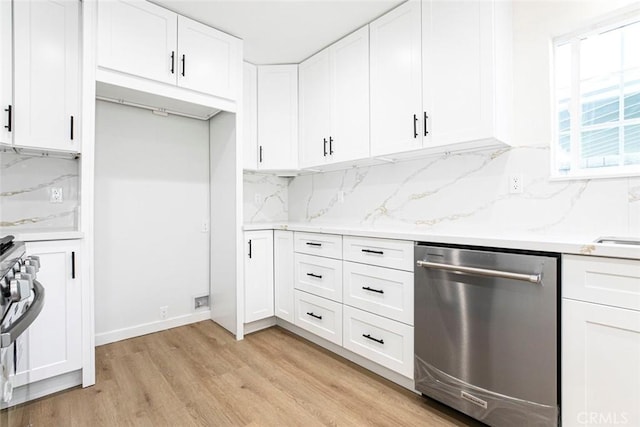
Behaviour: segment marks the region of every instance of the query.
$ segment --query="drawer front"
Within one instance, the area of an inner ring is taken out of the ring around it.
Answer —
[[[342,312],[343,308],[342,304],[319,297],[297,290],[295,290],[295,319],[294,324],[300,327],[338,345],[342,345]]]
[[[413,272],[414,250],[414,242],[410,241],[345,236],[344,236],[343,241],[343,252],[345,260],[350,261],[397,269]]]
[[[413,379],[413,360],[414,356],[413,333],[413,327],[347,306],[343,306],[344,316],[344,329],[343,346],[347,349],[371,360],[387,368],[397,372],[409,378]]]
[[[355,263],[344,261],[343,266],[343,302],[357,308],[411,325],[414,323],[414,274],[409,272]]]
[[[342,259],[342,235],[315,233],[295,232],[294,237],[295,241],[294,246],[296,252],[338,259]]]
[[[640,261],[632,260],[572,255],[562,255],[562,291],[563,297],[578,300],[636,310],[640,310]]]
[[[342,302],[342,261],[334,259],[295,253],[295,288],[319,296],[333,300],[337,302]]]

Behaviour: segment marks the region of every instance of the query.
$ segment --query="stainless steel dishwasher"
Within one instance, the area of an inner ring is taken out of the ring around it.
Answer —
[[[492,426],[556,426],[559,422],[559,343],[558,321],[559,315],[558,290],[559,254],[554,254],[467,247],[446,247],[418,242],[415,247],[415,387],[420,392]]]

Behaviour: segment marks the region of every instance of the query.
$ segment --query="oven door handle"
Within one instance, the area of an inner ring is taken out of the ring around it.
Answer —
[[[23,315],[5,331],[0,334],[0,347],[4,348],[8,347],[15,342],[16,339],[33,323],[40,313],[44,304],[45,291],[42,285],[35,279],[33,282],[35,296],[33,301]]]
[[[509,272],[499,270],[487,269],[439,263],[417,260],[417,266],[425,268],[430,268],[450,271],[458,273],[502,278],[525,281],[537,284],[541,283],[542,279],[542,274],[525,274]]]

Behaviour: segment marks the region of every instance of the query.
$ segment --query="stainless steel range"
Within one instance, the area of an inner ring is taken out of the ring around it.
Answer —
[[[12,380],[19,360],[22,356],[22,344],[20,340],[22,335],[33,322],[41,312],[44,302],[44,287],[35,279],[40,266],[38,257],[25,255],[25,246],[23,242],[15,241],[13,236],[7,236],[0,239],[0,383],[0,407],[9,406],[12,396],[13,385]]]
[[[415,248],[415,388],[421,392],[492,426],[557,426],[559,421],[558,342],[558,289],[559,255],[481,248],[447,247],[418,243]]]

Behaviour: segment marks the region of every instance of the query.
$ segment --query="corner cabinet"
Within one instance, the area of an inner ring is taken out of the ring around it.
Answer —
[[[98,7],[98,63],[100,67],[132,75],[235,101],[241,72],[241,41],[234,37],[163,8],[145,1],[127,0],[100,0]]]
[[[300,90],[300,167],[310,167],[365,158],[369,156],[369,33],[367,27],[363,27],[300,64],[299,68]]]
[[[26,254],[39,256],[41,267],[36,277],[45,289],[44,306],[40,314],[27,331],[25,356],[22,360],[22,365],[18,365],[15,386],[20,386],[55,377],[59,375],[82,369],[82,288],[80,278],[80,241],[62,241],[26,242]]]
[[[244,288],[245,305],[244,322],[249,323],[270,317],[274,315],[274,279],[273,230],[262,230],[258,231],[244,232],[246,251],[244,269]]]
[[[1,33],[0,48],[3,58],[0,75],[0,95],[2,104],[3,124],[0,143],[12,144],[16,147],[71,152],[80,152],[80,51],[80,1],[25,0],[21,1],[2,1],[0,7]],[[6,58],[13,58],[13,63]]]
[[[298,65],[269,65],[267,66],[258,66],[257,75],[257,110],[258,170],[288,170],[297,169],[298,157]]]

